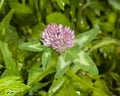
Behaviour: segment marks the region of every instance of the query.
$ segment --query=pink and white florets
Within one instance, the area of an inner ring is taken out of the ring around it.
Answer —
[[[70,29],[70,27],[66,26],[67,27],[63,27],[62,24],[51,24],[47,25],[42,34],[43,41],[42,39],[42,41],[45,46],[49,46],[56,50],[57,52],[61,53],[70,48],[73,47],[74,43],[74,38],[75,38],[74,34],[74,30]]]

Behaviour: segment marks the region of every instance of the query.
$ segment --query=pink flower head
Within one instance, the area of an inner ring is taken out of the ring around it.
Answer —
[[[74,30],[71,30],[70,27],[67,26],[63,28],[63,27],[60,23],[59,25],[57,24],[51,24],[47,25],[47,26],[44,30],[42,34],[43,41],[42,39],[42,41],[45,46],[49,46],[56,50],[57,52],[61,53],[65,51],[67,49],[72,47],[74,43],[74,36],[75,38],[74,34]]]

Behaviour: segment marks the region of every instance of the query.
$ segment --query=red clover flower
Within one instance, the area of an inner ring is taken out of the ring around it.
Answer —
[[[67,27],[63,27],[62,24],[53,24],[55,23],[47,25],[42,34],[43,41],[42,39],[42,41],[45,46],[47,46],[51,47],[57,51],[57,52],[61,53],[68,49],[72,47],[74,43],[74,38],[75,38],[74,34],[74,30],[70,29],[70,27],[66,26]]]

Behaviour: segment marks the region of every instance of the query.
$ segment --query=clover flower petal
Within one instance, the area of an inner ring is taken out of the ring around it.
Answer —
[[[61,53],[70,48],[74,45],[74,38],[75,38],[74,34],[74,30],[70,29],[71,28],[67,26],[65,27],[64,27],[60,24],[51,24],[47,25],[42,34],[43,41],[42,39],[42,41],[45,46],[47,46],[51,47],[57,51],[57,52]]]

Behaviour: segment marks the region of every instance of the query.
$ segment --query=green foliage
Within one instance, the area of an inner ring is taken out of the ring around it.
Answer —
[[[60,9],[64,10],[65,5],[70,1],[68,0],[56,0],[56,3],[57,1],[59,8],[60,6]]]
[[[4,18],[1,22],[0,25],[0,35],[1,39],[3,35],[4,36],[8,30],[9,24],[13,14],[14,10],[12,9]]]
[[[63,24],[65,27],[65,25],[69,25],[69,26],[73,27],[70,23],[69,19],[63,14],[62,13],[54,12],[56,13],[52,13],[48,15],[47,16],[47,23],[49,24],[50,23],[54,23],[54,22],[58,24]],[[53,17],[55,18],[52,18]],[[63,19],[60,19],[61,18]]]
[[[108,1],[112,6],[118,10],[120,10],[120,1],[118,0],[108,0]]]
[[[18,69],[14,60],[12,57],[12,55],[8,48],[8,47],[7,43],[3,42],[0,42],[0,46],[2,53],[4,61],[5,61],[6,69],[8,72],[7,74],[10,74],[19,75]]]
[[[30,89],[30,86],[23,84],[19,77],[12,76],[8,76],[2,79],[0,79],[0,96],[24,96],[24,94],[28,91],[26,90]]]
[[[31,9],[29,9],[31,8],[26,5],[16,2],[10,1],[9,3],[11,8],[14,9],[16,14],[21,15],[32,14],[33,13]]]
[[[19,47],[20,49],[25,50],[37,52],[39,52],[43,50],[44,46],[41,45],[40,42],[36,41],[32,41],[34,42],[29,42],[21,44]]]
[[[100,31],[98,28],[93,28],[95,29],[91,29],[91,30],[81,34],[77,35],[75,40],[75,44],[80,46],[80,48],[84,47],[86,45],[94,39]]]
[[[119,17],[120,13],[120,0],[0,0],[0,79],[0,96],[119,96],[120,94],[120,66],[119,68],[120,56],[120,19]],[[42,32],[47,24],[51,23],[61,24],[64,26],[70,26],[75,32],[75,43],[73,47],[60,54],[53,49],[49,47],[43,45],[42,40]]]
[[[50,66],[50,64],[52,56],[52,51],[48,48],[46,48],[42,55],[42,67],[44,70],[47,69],[48,66]]]

